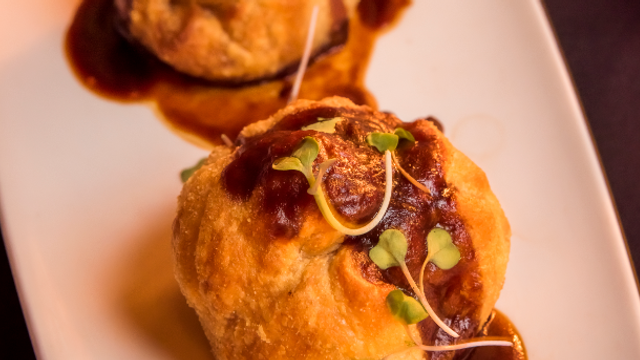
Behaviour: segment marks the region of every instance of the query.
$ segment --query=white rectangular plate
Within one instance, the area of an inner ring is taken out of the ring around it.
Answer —
[[[208,347],[195,317],[185,305],[173,278],[169,241],[176,196],[181,189],[178,172],[205,154],[168,131],[146,105],[124,105],[99,98],[82,87],[71,73],[61,46],[77,0],[24,0],[4,3],[0,16],[0,202],[5,240],[37,354],[42,359],[209,359]],[[484,169],[511,222],[513,232],[511,257],[505,287],[497,307],[510,317],[522,333],[530,359],[640,359],[640,301],[621,232],[582,113],[540,2],[532,0],[416,0],[397,27],[379,40],[366,81],[384,110],[390,110],[406,121],[432,114],[441,120],[451,141]]]

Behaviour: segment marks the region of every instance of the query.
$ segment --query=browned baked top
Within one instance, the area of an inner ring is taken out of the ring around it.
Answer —
[[[318,102],[299,101],[277,113],[270,119],[245,128],[233,148],[216,148],[205,166],[188,181],[180,198],[174,233],[178,277],[185,295],[200,316],[215,353],[221,358],[280,358],[301,357],[313,359],[380,358],[411,344],[400,322],[394,319],[385,304],[385,298],[394,287],[414,296],[402,272],[396,266],[383,271],[369,259],[369,250],[377,244],[380,234],[387,229],[397,229],[404,233],[408,241],[407,265],[413,278],[418,280],[421,265],[427,255],[426,236],[434,227],[441,227],[450,233],[462,259],[448,271],[428,263],[425,273],[425,292],[429,303],[444,322],[462,336],[456,341],[429,318],[417,324],[424,345],[445,345],[473,337],[488,317],[504,281],[509,245],[509,225],[481,170],[452,146],[429,118],[405,124],[392,114],[374,111],[341,98],[329,98]],[[373,132],[392,133],[398,127],[412,132],[416,142],[402,141],[395,152],[399,164],[414,178],[429,189],[429,194],[412,184],[399,172],[393,169],[393,187],[390,204],[381,221],[372,231],[359,236],[346,236],[331,227],[322,216],[312,196],[307,193],[309,184],[303,175],[295,171],[278,171],[271,168],[276,159],[289,156],[305,137],[311,137],[319,143],[319,152],[313,167],[329,159],[338,159],[324,176],[323,189],[335,215],[346,225],[357,227],[370,221],[379,211],[385,191],[385,157],[367,142],[366,137]],[[320,119],[339,118],[332,133],[301,129]],[[462,357],[464,352],[431,354],[431,359]],[[419,350],[396,358],[408,359],[423,355]]]
[[[370,232],[360,236],[346,236],[343,245],[352,248],[362,270],[362,277],[373,283],[384,282],[411,292],[408,282],[398,267],[381,270],[366,255],[377,244],[380,234],[387,229],[399,229],[406,235],[409,245],[407,264],[414,278],[418,279],[421,266],[427,255],[426,238],[429,231],[437,226],[445,229],[451,234],[463,260],[455,268],[444,271],[431,264],[427,268],[425,279],[426,295],[438,313],[452,322],[450,326],[464,337],[472,337],[478,328],[479,292],[483,286],[478,280],[477,265],[472,244],[463,222],[456,212],[455,189],[447,184],[444,178],[443,165],[445,153],[439,132],[430,120],[421,119],[411,123],[404,123],[392,114],[373,111],[364,107],[358,109],[328,106],[320,106],[301,110],[287,115],[265,133],[250,137],[240,137],[237,142],[239,146],[234,159],[223,171],[222,180],[229,194],[239,201],[245,201],[254,194],[260,198],[261,210],[259,219],[268,230],[264,235],[263,241],[296,236],[309,212],[319,212],[307,190],[309,186],[304,176],[298,172],[284,172],[271,169],[276,159],[290,155],[303,138],[311,136],[322,145],[316,164],[333,158],[338,159],[324,177],[324,189],[333,208],[344,222],[357,226],[370,221],[378,211],[384,195],[384,156],[366,142],[366,136],[374,132],[391,133],[397,128],[406,129],[414,135],[416,142],[402,141],[396,152],[398,161],[416,180],[430,188],[430,195],[419,189],[398,172],[394,173],[394,183],[391,203],[381,223]],[[344,119],[337,123],[333,134],[300,129],[321,119],[337,117]],[[424,321],[419,325],[424,343],[434,344],[438,333],[438,328],[433,321]]]

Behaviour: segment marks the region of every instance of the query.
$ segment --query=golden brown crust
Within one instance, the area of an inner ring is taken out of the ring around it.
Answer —
[[[292,1],[274,0],[267,1],[247,0],[132,0],[127,15],[129,22],[129,32],[140,42],[162,60],[185,73],[215,81],[244,82],[274,76],[286,67],[295,64],[302,56],[310,16],[314,5],[318,5],[320,9],[313,47],[315,52],[331,45],[347,18],[355,9],[356,1],[352,0],[296,0]]]
[[[265,241],[265,226],[259,221],[261,208],[256,195],[245,202],[236,201],[229,196],[221,182],[221,172],[233,159],[230,148],[218,147],[210,157],[208,163],[187,182],[179,198],[178,214],[174,224],[174,249],[177,261],[176,274],[188,302],[198,313],[217,359],[378,359],[408,346],[411,342],[402,325],[392,317],[385,304],[385,297],[395,286],[362,278],[360,254],[352,246],[341,246],[345,237],[328,225],[317,210],[307,217],[299,233],[292,238],[277,238]],[[497,201],[490,190],[484,173],[467,158],[459,152],[438,132],[442,145],[446,181],[454,188],[459,213],[472,240],[482,283],[481,296],[475,300],[482,305],[476,322],[483,322],[496,301],[504,280],[509,244],[509,226]],[[267,130],[285,116],[303,108],[326,106],[359,108],[346,99],[330,98],[319,102],[301,100],[275,114],[272,118],[245,128],[243,136],[254,136]],[[418,359],[424,357],[421,351],[404,353],[395,359]]]
[[[268,119],[253,123],[247,126],[240,132],[240,136],[246,138],[256,136],[264,133],[278,122],[287,116],[305,109],[310,109],[323,107],[327,106],[331,107],[353,109],[364,109],[368,111],[372,110],[370,107],[365,105],[361,106],[356,105],[348,99],[341,97],[335,96],[316,101],[303,99],[299,99],[295,101],[288,106],[280,110]]]
[[[472,241],[478,263],[484,291],[481,303],[480,319],[487,319],[493,307],[498,298],[504,282],[510,247],[510,240],[511,233],[509,224],[497,199],[491,190],[485,173],[467,157],[455,148],[443,137],[449,152],[448,159],[444,167],[446,181],[454,186],[456,190],[457,211],[463,220]]]

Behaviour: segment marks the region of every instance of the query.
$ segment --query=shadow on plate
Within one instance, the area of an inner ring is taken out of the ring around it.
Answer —
[[[160,225],[152,229],[137,240],[138,246],[129,257],[121,277],[122,287],[121,304],[126,318],[132,322],[136,329],[146,337],[151,346],[166,354],[168,359],[183,360],[213,360],[211,350],[194,310],[188,306],[173,275],[173,258],[171,252],[171,232],[170,225],[174,214],[172,210],[168,215],[158,217]]]

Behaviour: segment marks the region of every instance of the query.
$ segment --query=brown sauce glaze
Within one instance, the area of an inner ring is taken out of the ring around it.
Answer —
[[[141,47],[124,38],[117,28],[123,26],[112,0],[84,0],[78,10],[67,34],[65,46],[70,63],[81,82],[94,92],[111,99],[127,102],[153,102],[169,126],[187,138],[211,144],[221,144],[220,136],[224,134],[234,139],[243,127],[258,120],[264,119],[286,105],[293,79],[292,75],[272,80],[236,86],[217,84],[185,75],[174,70]],[[377,36],[388,24],[394,21],[408,4],[409,0],[362,0],[358,7],[358,14],[349,21],[348,39],[342,50],[330,52],[318,58],[307,71],[298,97],[313,100],[335,95],[346,97],[358,104],[366,104],[376,108],[376,101],[363,85],[367,63]]]
[[[399,229],[407,236],[409,250],[406,257],[407,266],[414,279],[418,279],[421,266],[426,256],[426,245],[425,240],[429,231],[437,226],[445,229],[451,234],[455,244],[460,251],[462,259],[454,268],[444,271],[429,263],[425,272],[425,294],[429,302],[441,316],[451,320],[450,326],[464,338],[472,337],[479,325],[474,319],[478,306],[473,299],[479,298],[482,286],[477,279],[477,262],[470,238],[461,219],[456,212],[455,194],[445,182],[442,166],[445,154],[440,149],[441,145],[430,127],[425,126],[426,120],[421,119],[411,123],[406,123],[401,126],[411,132],[417,141],[413,144],[405,142],[398,147],[396,154],[399,164],[419,182],[427,185],[432,195],[424,193],[399,174],[394,175],[394,189],[391,203],[383,220],[373,231],[358,237],[347,237],[345,243],[353,246],[359,251],[367,253],[378,241],[379,235],[385,230],[391,228]],[[432,321],[425,321],[418,325],[424,344],[442,344],[451,343],[452,339]],[[383,280],[405,290],[408,294],[412,292],[409,285],[400,268],[394,267],[380,272]],[[449,358],[446,353],[433,353],[430,359],[442,359]],[[460,313],[460,309],[465,309],[466,313]]]
[[[367,1],[361,1],[358,5],[358,9],[362,23],[371,28],[380,28],[392,23],[397,19],[397,14],[403,10],[407,6],[412,2],[409,0],[397,0],[393,1],[387,0],[369,0]]]
[[[490,338],[495,337],[509,339],[514,343],[514,347],[479,347],[469,351],[469,355],[465,360],[527,360],[526,350],[521,336],[512,322],[508,318],[508,317],[499,311],[494,309],[489,319],[478,336]]]
[[[318,157],[317,163],[333,158],[340,159],[325,176],[325,188],[331,203],[339,216],[346,223],[356,224],[369,219],[374,216],[384,195],[384,172],[379,170],[384,169],[381,154],[369,146],[362,146],[365,137],[372,131],[389,131],[400,125],[400,121],[392,116],[341,108],[321,107],[291,114],[283,119],[273,128],[263,135],[252,138],[239,138],[237,142],[240,146],[236,154],[236,159],[223,170],[223,182],[232,197],[239,200],[247,200],[258,188],[264,215],[269,219],[266,223],[274,237],[282,236],[291,237],[297,234],[303,221],[304,210],[311,205],[316,206],[312,197],[307,194],[308,183],[302,174],[272,170],[271,165],[277,158],[289,156],[304,137],[312,135],[321,145],[322,149]],[[330,118],[340,116],[348,120],[336,125],[336,134],[328,134],[311,131],[301,131],[301,127],[316,122],[318,117]],[[372,171],[372,167],[360,165],[378,163],[378,170]]]
[[[430,303],[442,317],[450,320],[450,326],[464,338],[473,338],[480,324],[475,320],[479,305],[473,301],[479,297],[482,286],[478,280],[477,263],[470,238],[461,219],[456,212],[455,192],[445,183],[442,165],[445,156],[435,130],[423,119],[410,123],[404,123],[389,113],[339,108],[322,107],[303,110],[285,116],[276,126],[265,133],[251,138],[239,138],[235,159],[223,170],[222,179],[229,195],[243,202],[256,193],[260,200],[262,218],[271,237],[291,237],[297,234],[308,211],[318,211],[313,199],[306,192],[308,184],[302,174],[272,170],[271,165],[277,158],[288,156],[305,136],[313,136],[322,146],[316,164],[334,158],[339,159],[325,175],[323,187],[334,210],[343,222],[357,226],[369,221],[378,211],[384,195],[384,156],[366,143],[366,136],[374,131],[391,133],[397,127],[403,127],[414,135],[416,142],[402,142],[396,151],[397,160],[416,180],[426,185],[431,191],[430,195],[419,190],[398,172],[394,172],[394,186],[391,203],[382,221],[370,232],[361,236],[347,236],[343,244],[352,248],[360,261],[363,278],[375,283],[382,281],[395,285],[411,294],[410,286],[399,268],[378,271],[366,255],[378,241],[379,236],[384,230],[392,228],[402,230],[408,241],[407,265],[414,279],[418,279],[421,266],[426,256],[425,240],[429,231],[438,225],[450,232],[463,258],[454,268],[444,271],[430,264],[425,272],[426,295]],[[424,344],[446,344],[454,341],[431,320],[418,324]],[[338,117],[347,119],[338,123],[334,134],[299,130],[303,126],[317,121],[317,117]],[[450,359],[452,354],[434,353],[432,359]]]

